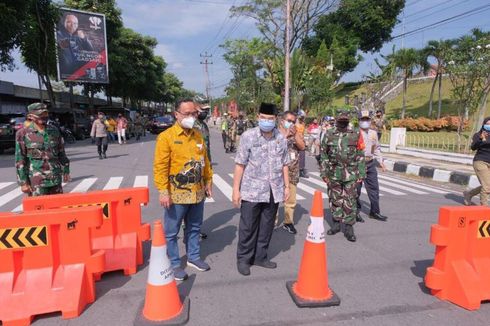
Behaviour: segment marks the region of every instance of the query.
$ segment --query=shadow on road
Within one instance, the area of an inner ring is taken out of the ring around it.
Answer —
[[[275,229],[272,237],[268,252],[268,258],[272,259],[278,255],[282,252],[289,251],[291,247],[295,244],[297,235],[291,234],[281,227]],[[308,215],[308,211],[301,205],[297,205],[295,209],[293,218],[295,226],[306,215]],[[279,221],[282,222],[284,214],[282,207],[279,213]]]
[[[69,157],[70,161],[72,162],[88,160],[93,160],[98,159],[98,155],[96,150],[92,156],[88,156],[73,158]],[[125,156],[129,156],[128,154],[112,155],[109,154],[107,157],[108,158],[100,161],[104,161],[108,159],[112,159]]]
[[[82,180],[87,178],[94,177],[93,173],[92,175],[87,175],[75,177],[72,178],[70,182],[75,182],[79,180]]]
[[[463,198],[463,196],[462,195],[458,195],[453,193],[449,193],[444,195],[445,198],[453,201],[459,204],[464,205]]]
[[[177,286],[181,298],[189,297],[194,283],[196,279],[196,274],[191,274],[185,282],[179,282]]]
[[[100,281],[96,282],[96,295],[98,299],[99,299],[112,290],[123,287],[127,282],[131,280],[131,276],[124,275],[122,270],[118,270],[120,271],[115,271],[104,273]]]
[[[230,245],[237,235],[237,226],[233,225],[225,225],[235,216],[239,213],[238,209],[233,208],[212,215],[204,220],[202,228],[202,231],[208,235],[208,239],[201,241],[201,254],[204,260],[208,256],[215,253],[222,252],[224,248]]]
[[[420,278],[422,281],[418,283],[419,286],[422,292],[426,294],[431,294],[429,289],[425,286],[424,279],[426,272],[427,268],[433,265],[433,260],[431,259],[429,260],[424,260],[414,261],[414,266],[410,268],[413,275]]]

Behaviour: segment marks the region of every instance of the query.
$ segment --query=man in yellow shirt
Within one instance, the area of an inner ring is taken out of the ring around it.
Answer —
[[[160,203],[164,208],[164,226],[166,233],[167,251],[174,273],[175,280],[185,280],[188,276],[185,270],[181,268],[181,262],[177,242],[177,238],[182,222],[185,222],[184,238],[187,254],[187,265],[202,271],[206,271],[210,269],[209,265],[200,258],[200,231],[203,219],[204,199],[212,196],[212,170],[202,134],[193,128],[198,112],[192,99],[185,99],[178,102],[175,112],[176,122],[173,126],[160,134],[157,139],[156,144],[153,170],[155,184],[160,193],[159,198]]]

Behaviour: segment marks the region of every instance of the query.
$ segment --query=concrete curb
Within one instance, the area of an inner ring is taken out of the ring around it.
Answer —
[[[447,182],[459,185],[467,186],[470,188],[474,188],[480,185],[478,179],[475,175],[463,172],[438,169],[432,167],[416,165],[403,161],[396,161],[385,158],[384,163],[387,170],[411,175],[414,175],[440,182]]]

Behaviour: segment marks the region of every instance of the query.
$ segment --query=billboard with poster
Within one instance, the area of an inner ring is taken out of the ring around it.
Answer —
[[[101,14],[70,9],[62,8],[61,10],[62,14],[56,28],[58,78],[63,81],[86,83],[109,83],[107,46],[105,16]]]

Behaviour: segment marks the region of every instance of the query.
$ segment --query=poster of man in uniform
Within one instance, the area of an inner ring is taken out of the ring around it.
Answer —
[[[63,8],[61,10],[62,14],[56,29],[56,37],[58,60],[58,78],[64,81],[92,83],[108,83],[108,62],[106,34],[105,16],[102,14],[86,12]]]

